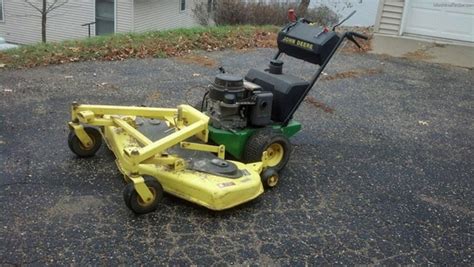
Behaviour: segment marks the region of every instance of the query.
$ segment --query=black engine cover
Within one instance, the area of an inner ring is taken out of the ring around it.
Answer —
[[[306,81],[293,75],[287,74],[273,74],[268,72],[255,69],[251,69],[245,77],[246,80],[261,86],[263,90],[273,93],[273,98],[271,119],[276,122],[283,122],[290,113],[292,109],[303,95],[305,90],[310,84]]]
[[[323,27],[317,27],[301,21],[295,23],[289,24],[279,32],[277,41],[279,50],[280,51],[288,55],[311,63],[320,65],[325,61],[337,44],[340,38],[335,32],[325,32]]]

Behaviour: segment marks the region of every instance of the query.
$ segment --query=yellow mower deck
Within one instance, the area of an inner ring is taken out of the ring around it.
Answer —
[[[153,202],[156,197],[156,192],[145,183],[144,177],[152,176],[160,183],[164,191],[213,210],[223,210],[251,200],[263,193],[263,189],[260,174],[267,165],[266,152],[262,157],[262,161],[249,164],[223,160],[225,155],[225,147],[205,144],[208,140],[208,117],[190,106],[182,104],[175,109],[94,105],[84,105],[72,104],[72,120],[69,124],[73,132],[80,142],[80,148],[86,150],[97,142],[85,129],[84,125],[101,126],[103,136],[108,146],[115,153],[117,166],[128,182],[132,182],[135,190],[139,197],[139,205],[146,205]],[[215,160],[208,162],[214,162],[236,166],[239,174],[231,177],[210,172],[198,171],[192,168],[192,160],[170,152],[174,146],[182,150],[191,150],[216,153]],[[149,138],[139,131],[138,118],[160,120],[168,126],[167,135],[154,141]],[[201,143],[189,142],[190,138],[197,138]]]

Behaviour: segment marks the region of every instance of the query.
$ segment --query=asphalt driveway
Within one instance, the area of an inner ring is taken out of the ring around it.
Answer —
[[[244,52],[225,51],[205,54],[207,60],[191,60],[161,59],[129,60],[121,62],[86,62],[24,70],[2,70],[0,76],[0,264],[52,264],[107,265],[170,264],[174,265],[249,264],[280,265],[327,264],[419,264],[473,265],[473,209],[474,71],[464,69],[364,54],[338,54],[327,70],[324,79],[318,83],[295,116],[305,128],[291,140],[295,148],[278,186],[254,201],[224,212],[214,212],[168,195],[157,212],[137,217],[128,210],[122,200],[123,181],[110,152],[103,146],[94,158],[78,159],[69,151],[66,141],[68,132],[69,104],[73,101],[93,104],[148,105],[168,107],[198,99],[207,83],[217,72],[213,62],[224,66],[228,72],[245,74],[249,67],[264,68],[274,51],[263,49]],[[311,74],[311,65],[289,60],[285,65],[285,70],[307,77]]]

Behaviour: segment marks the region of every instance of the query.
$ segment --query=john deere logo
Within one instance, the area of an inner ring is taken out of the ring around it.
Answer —
[[[305,49],[312,50],[313,50],[313,44],[299,40],[287,37],[284,37],[282,41],[283,42],[287,44],[300,47]]]

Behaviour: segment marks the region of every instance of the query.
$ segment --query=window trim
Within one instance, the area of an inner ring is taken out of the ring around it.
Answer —
[[[178,1],[179,5],[179,11],[180,13],[185,12],[186,12],[187,6],[186,0],[180,0]],[[184,9],[182,9],[183,5],[184,2]]]
[[[0,5],[1,9],[0,16],[1,16],[0,23],[1,23],[5,22],[5,18],[4,5],[4,0],[0,0]]]

